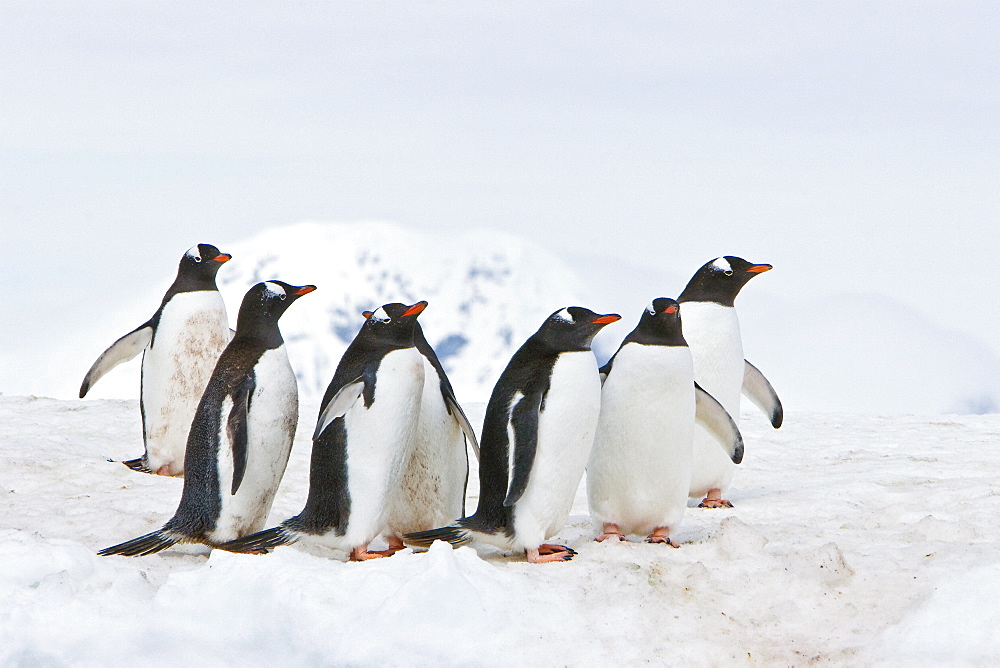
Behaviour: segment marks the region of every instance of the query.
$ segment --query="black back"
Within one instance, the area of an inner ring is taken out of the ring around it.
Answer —
[[[680,315],[678,304],[674,299],[661,297],[654,299],[651,303],[643,312],[637,325],[624,339],[615,354],[599,371],[604,374],[610,374],[616,356],[627,343],[635,343],[646,345],[675,346],[688,346],[682,334]]]
[[[362,399],[367,408],[375,401],[378,369],[383,358],[392,351],[414,347],[414,338],[417,327],[416,317],[426,306],[428,302],[422,301],[409,306],[398,303],[385,304],[369,315],[356,336],[343,355],[321,403],[320,413],[342,388],[360,378],[364,381]],[[344,535],[349,518],[351,501],[348,489],[347,448],[348,435],[343,417],[337,417],[314,440],[311,458],[309,492],[305,507],[301,513],[283,523],[288,528],[308,534],[322,534],[332,529],[339,535]]]
[[[517,475],[510,475],[508,469],[509,449],[517,445],[509,442],[508,423],[514,424],[515,441],[537,439],[537,414],[543,410],[553,368],[561,353],[589,350],[594,337],[605,325],[618,320],[619,316],[612,314],[603,316],[582,307],[568,307],[550,315],[538,330],[516,351],[498,380],[488,402],[480,445],[480,500],[475,514],[459,522],[462,527],[493,534],[500,530],[512,531],[513,505],[504,505]],[[516,447],[514,469],[529,472],[534,453],[533,445],[529,448]],[[524,396],[514,407],[510,405],[518,392]]]
[[[724,256],[713,260],[702,266],[694,275],[678,298],[677,302],[713,302],[726,306],[734,307],[734,300],[744,285],[755,276],[771,269],[771,264],[753,264],[741,258],[733,256]]]
[[[253,372],[257,362],[266,351],[280,347],[284,343],[278,328],[278,319],[297,298],[314,290],[316,286],[292,286],[279,280],[255,284],[245,295],[240,308],[236,334],[221,355],[197,408],[188,437],[185,453],[185,475],[182,496],[177,512],[164,528],[178,531],[194,538],[200,538],[214,529],[221,507],[221,494],[232,491],[221,489],[217,465],[220,444],[218,436],[225,419],[234,448],[234,461],[238,470],[240,461],[246,463],[246,416],[256,384],[261,381]],[[234,402],[230,416],[222,415],[223,404],[228,397]],[[244,440],[242,453],[238,443],[233,434],[241,434]]]

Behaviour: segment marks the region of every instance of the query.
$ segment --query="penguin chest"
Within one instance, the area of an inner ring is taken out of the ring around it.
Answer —
[[[588,499],[592,513],[598,521],[616,523],[626,532],[645,534],[660,526],[676,527],[680,522],[686,503],[691,470],[695,407],[692,361],[690,351],[684,346],[651,346],[629,343],[618,352],[611,372],[603,386],[601,408],[595,443],[587,471]]]
[[[514,530],[516,547],[533,548],[562,528],[568,515],[592,448],[600,407],[601,384],[593,353],[589,351],[561,353],[551,370],[549,388],[543,399],[543,407],[539,414],[536,452],[527,485],[514,510]]]
[[[151,345],[143,355],[141,403],[143,412],[148,465],[154,470],[165,464],[171,464],[173,474],[181,473],[187,434],[196,409],[218,359],[231,337],[225,307],[220,294],[216,290],[176,294],[164,305]]]
[[[464,434],[455,417],[449,413],[440,388],[440,379],[435,368],[425,360],[424,379],[414,446],[405,466],[389,520],[390,531],[397,534],[426,530],[445,525],[463,515],[465,487],[468,475],[468,459]]]
[[[247,455],[243,477],[235,495],[232,491],[234,472],[233,448],[227,428],[227,420],[234,403],[229,397],[223,402],[222,421],[219,437],[220,446],[217,459],[220,501],[220,514],[214,537],[218,541],[226,541],[262,529],[265,523],[289,458],[298,419],[298,403],[297,384],[284,345],[276,349],[265,351],[254,367],[255,385],[247,415]]]
[[[721,403],[735,418],[739,413],[740,389],[742,385],[744,369],[744,360],[739,323],[735,308],[721,305],[713,302],[684,302],[681,306],[682,330],[691,352],[694,368],[694,377],[701,387]]]
[[[383,357],[378,366],[373,398],[370,406],[365,406],[363,397],[345,414],[347,482],[350,512],[345,538],[350,545],[365,544],[381,532],[394,493],[415,445],[424,381],[424,358],[414,347],[390,352]]]

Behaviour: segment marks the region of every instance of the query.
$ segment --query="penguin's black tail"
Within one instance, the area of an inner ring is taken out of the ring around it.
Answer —
[[[278,546],[292,544],[298,540],[297,534],[279,525],[279,526],[267,529],[220,544],[216,546],[220,549],[238,553],[265,554],[268,550]]]
[[[131,556],[144,556],[156,553],[172,546],[181,540],[182,536],[167,530],[162,529],[129,541],[100,550],[97,555],[104,556],[116,555]]]
[[[419,547],[429,547],[435,540],[441,540],[449,543],[455,547],[466,545],[472,541],[472,535],[468,530],[460,526],[448,526],[429,530],[405,534],[403,537],[404,542]]]
[[[130,460],[120,462],[132,470],[139,472],[152,474],[154,472],[149,469],[146,463],[142,457]]]

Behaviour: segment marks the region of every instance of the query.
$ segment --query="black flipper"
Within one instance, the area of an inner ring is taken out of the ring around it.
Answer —
[[[436,540],[441,540],[447,542],[455,547],[463,546],[471,542],[472,538],[469,532],[465,529],[459,526],[448,526],[439,528],[406,534],[403,537],[404,542],[411,544],[415,546],[427,548]]]
[[[261,554],[272,548],[293,543],[299,540],[297,536],[282,526],[272,527],[216,546],[220,549],[240,553],[252,553]]]
[[[521,497],[527,486],[537,447],[539,415],[543,402],[544,392],[539,392],[535,395],[522,397],[511,411],[511,419],[514,429],[514,453],[510,484],[503,505],[511,508]]]
[[[144,556],[158,552],[172,546],[180,541],[181,536],[169,531],[162,529],[126,542],[106,548],[97,553],[101,556],[119,555],[128,556]]]
[[[237,389],[233,397],[233,406],[227,421],[227,431],[232,450],[234,470],[231,490],[231,494],[235,495],[240,486],[245,473],[248,455],[248,440],[247,425],[251,399],[256,386],[254,373],[250,372]]]

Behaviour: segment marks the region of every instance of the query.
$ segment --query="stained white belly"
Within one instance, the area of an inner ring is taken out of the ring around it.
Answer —
[[[298,418],[298,401],[297,384],[284,347],[264,352],[255,368],[257,386],[253,394],[247,425],[248,448],[245,472],[237,494],[231,494],[233,474],[232,448],[226,434],[226,422],[233,403],[224,401],[218,462],[221,500],[221,511],[213,537],[216,542],[223,542],[263,529],[290,454]]]
[[[648,534],[658,527],[678,528],[682,520],[690,483],[695,405],[691,355],[686,347],[647,346],[630,342],[618,353],[612,371],[603,387],[601,409],[594,446],[587,471],[588,499],[591,513],[598,523],[615,523],[624,533]]]
[[[704,302],[686,302],[681,305],[682,328],[693,357],[695,380],[726,408],[735,421],[739,420],[740,397],[744,370],[744,359],[738,319],[735,308]],[[696,424],[695,430],[691,487],[689,491],[691,496],[702,496],[711,488],[726,489],[731,482],[735,466],[718,443],[704,428]]]
[[[468,464],[464,435],[456,419],[448,413],[440,388],[439,376],[431,364],[424,359],[424,380],[415,443],[394,497],[387,521],[388,531],[395,535],[426,530],[447,525],[462,516]]]
[[[527,488],[515,506],[513,515],[514,533],[513,548],[532,549],[563,528],[592,449],[600,407],[601,384],[594,356],[590,351],[561,353],[552,371],[551,384],[545,399],[545,407],[539,416],[537,448]]]
[[[216,291],[200,291],[175,295],[164,308],[151,347],[145,351],[143,358],[141,399],[144,418],[147,466],[154,471],[165,465],[170,465],[170,473],[176,475],[183,471],[184,452],[188,434],[198,404],[218,359],[231,337],[226,311],[221,295]]]

